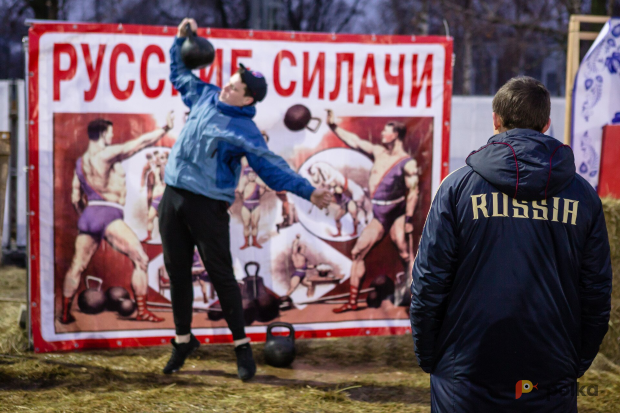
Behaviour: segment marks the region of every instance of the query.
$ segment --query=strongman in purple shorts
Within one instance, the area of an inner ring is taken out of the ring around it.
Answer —
[[[200,257],[198,250],[196,249],[193,256],[192,271],[193,282],[198,281],[200,285],[203,296],[203,302],[207,304],[209,300],[207,288],[207,284],[211,282],[210,278]],[[215,291],[211,285],[210,292],[210,298],[213,299],[215,295]]]
[[[327,110],[327,123],[338,138],[353,149],[361,151],[374,159],[368,184],[373,206],[373,218],[360,235],[352,251],[353,262],[351,267],[350,290],[349,302],[333,310],[336,313],[357,309],[357,299],[361,282],[365,274],[365,264],[364,260],[370,249],[382,239],[388,231],[393,242],[397,247],[402,260],[407,278],[401,281],[407,286],[410,277],[413,258],[411,251],[412,247],[411,233],[413,232],[413,217],[419,193],[417,163],[403,148],[403,140],[407,134],[406,126],[399,122],[387,122],[381,133],[381,144],[373,144],[368,140],[363,140],[357,135],[338,126],[333,111]]]
[[[164,174],[165,167],[167,163],[169,152],[158,151],[154,153],[154,162],[148,174],[147,183],[148,199],[150,200],[148,208],[147,225],[147,240],[151,240],[155,220],[158,216],[158,208],[162,198],[165,189]]]
[[[246,167],[243,172],[245,179],[240,180],[238,192],[243,202],[241,212],[242,220],[244,228],[244,232],[245,244],[240,249],[245,249],[251,246],[258,248],[262,248],[258,241],[258,226],[260,219],[260,199],[267,189],[264,183],[258,179],[256,172],[250,167]],[[250,244],[250,236],[252,236],[252,241]]]
[[[287,297],[294,292],[301,283],[308,288],[308,296],[312,296],[313,288],[312,283],[309,282],[306,277],[306,271],[309,269],[315,268],[315,265],[308,264],[308,260],[305,254],[305,246],[300,241],[301,234],[297,234],[292,246],[292,254],[291,258],[295,269],[291,276],[290,287],[286,294]]]
[[[112,144],[113,134],[113,122],[103,119],[97,119],[90,122],[87,129],[89,141],[88,150],[77,160],[72,185],[72,203],[80,216],[78,222],[79,233],[75,242],[75,250],[71,265],[64,279],[61,323],[66,324],[76,321],[71,312],[71,306],[83,273],[103,239],[116,249],[130,258],[134,265],[131,282],[138,308],[137,320],[157,322],[164,320],[148,311],[146,307],[148,258],[138,238],[122,219],[126,196],[125,174],[121,162],[143,149],[154,144],[166,134],[173,126],[173,117],[170,111],[165,126],[122,144]]]

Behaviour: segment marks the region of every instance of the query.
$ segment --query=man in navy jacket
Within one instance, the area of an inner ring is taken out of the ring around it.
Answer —
[[[493,120],[496,133],[485,146],[469,155],[464,166],[447,177],[438,189],[429,212],[414,265],[410,315],[416,355],[421,368],[431,375],[431,411],[439,412],[577,412],[577,379],[589,368],[607,331],[610,312],[612,275],[608,237],[601,202],[594,189],[575,172],[573,152],[570,147],[544,134],[550,126],[550,94],[541,83],[527,76],[510,79],[498,92],[493,101]]]
[[[293,171],[283,159],[269,150],[261,133],[252,119],[256,113],[255,103],[263,100],[267,92],[267,84],[261,73],[248,71],[242,65],[223,89],[202,81],[185,66],[180,56],[180,48],[186,37],[185,24],[190,23],[192,32],[198,28],[194,19],[183,19],[171,49],[170,79],[191,111],[183,130],[171,151],[165,171],[166,188],[158,210],[165,266],[171,282],[171,298],[176,335],[172,340],[173,352],[163,371],[168,374],[178,371],[190,353],[200,345],[191,332],[193,292],[192,267],[194,250],[196,246],[218,296],[224,317],[232,333],[237,359],[239,378],[246,380],[254,376],[256,369],[249,341],[245,333],[241,293],[233,272],[230,248],[228,206],[233,203],[241,169],[241,158],[245,157],[252,168],[270,188],[279,191],[290,191],[321,208],[327,207],[331,200],[331,193],[325,189],[316,189],[306,180]]]

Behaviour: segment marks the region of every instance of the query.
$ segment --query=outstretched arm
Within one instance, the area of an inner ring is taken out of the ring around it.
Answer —
[[[276,191],[288,191],[308,200],[322,209],[328,206],[331,201],[332,196],[328,191],[320,188],[316,189],[305,179],[291,169],[284,159],[270,151],[267,147],[262,137],[248,139],[241,142],[242,145],[241,150],[246,157],[249,164],[266,185]]]
[[[101,155],[108,163],[113,163],[122,161],[132,156],[141,150],[154,144],[164,136],[173,126],[174,120],[173,111],[170,111],[167,116],[167,122],[166,126],[154,130],[138,137],[123,144],[115,145],[111,145],[107,147],[102,151]]]
[[[362,151],[370,155],[374,155],[374,146],[371,142],[361,139],[357,134],[347,131],[340,127],[336,124],[336,120],[332,110],[327,109],[327,123],[337,137],[341,140],[347,145],[353,149]]]
[[[406,163],[404,168],[405,176],[405,184],[408,189],[408,192],[406,197],[405,228],[405,233],[409,233],[413,232],[413,217],[419,194],[419,187],[418,185],[419,181],[417,163],[414,159]]]
[[[71,200],[74,207],[78,214],[82,213],[85,207],[83,199],[83,194],[80,182],[78,178],[76,173],[74,173],[72,184],[72,189]]]

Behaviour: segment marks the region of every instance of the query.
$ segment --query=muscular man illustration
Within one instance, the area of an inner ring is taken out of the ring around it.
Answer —
[[[399,122],[387,122],[381,133],[381,144],[373,144],[369,141],[361,139],[358,135],[337,126],[333,111],[327,110],[327,122],[337,137],[350,147],[366,154],[374,160],[368,183],[373,207],[373,219],[363,230],[352,251],[352,261],[350,283],[350,297],[348,302],[342,306],[333,310],[336,313],[357,309],[357,300],[361,283],[365,274],[365,258],[372,247],[382,240],[387,232],[398,250],[404,266],[405,272],[410,277],[413,258],[411,252],[412,246],[413,216],[419,194],[417,162],[406,153],[403,147],[403,140],[406,135],[406,126]]]
[[[61,323],[66,324],[76,321],[70,310],[83,273],[104,238],[115,249],[128,256],[134,265],[131,282],[138,308],[137,320],[157,322],[164,321],[147,310],[146,301],[148,285],[147,272],[148,258],[138,238],[123,220],[123,212],[126,196],[126,177],[121,162],[141,150],[156,143],[160,139],[173,127],[173,114],[169,112],[165,126],[122,144],[112,144],[113,134],[113,122],[103,119],[97,119],[90,122],[87,129],[89,141],[88,150],[77,160],[72,185],[72,203],[80,216],[78,222],[79,234],[76,238],[74,255],[69,269],[64,278]]]
[[[287,298],[296,290],[301,283],[308,288],[308,297],[312,296],[314,291],[314,287],[310,281],[306,277],[306,270],[314,268],[316,266],[308,264],[308,260],[305,254],[306,248],[300,241],[300,234],[297,234],[292,246],[292,256],[291,256],[295,270],[291,276],[290,287],[286,294]]]
[[[203,302],[208,304],[209,298],[213,299],[215,296],[215,292],[212,286],[210,289],[210,294],[208,294],[207,289],[207,284],[211,282],[208,274],[200,257],[199,253],[196,248],[193,255],[192,272],[193,280],[199,282],[203,296]]]
[[[148,233],[147,240],[151,238],[155,219],[158,215],[158,207],[163,195],[165,189],[164,172],[168,157],[168,152],[163,152],[156,151],[153,155],[154,160],[155,160],[150,172],[147,176],[146,184],[147,186],[149,205],[147,220],[147,229]]]
[[[248,166],[242,171],[245,178],[241,180],[237,191],[243,201],[241,211],[242,220],[244,229],[245,244],[239,249],[243,250],[251,246],[261,249],[262,247],[258,241],[258,226],[260,219],[260,199],[267,189],[266,185],[259,179],[255,171]],[[250,236],[253,238],[250,243]]]

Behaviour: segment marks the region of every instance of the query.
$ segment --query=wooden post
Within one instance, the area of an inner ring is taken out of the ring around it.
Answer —
[[[572,124],[572,101],[575,78],[580,64],[580,40],[595,40],[598,35],[596,32],[580,32],[580,23],[595,23],[604,24],[611,18],[607,16],[577,15],[571,15],[569,23],[567,47],[566,74],[565,101],[566,105],[565,110],[565,130],[564,143],[570,145]]]
[[[11,148],[10,141],[10,132],[0,132],[0,240],[2,240],[3,227],[6,191],[9,170],[10,148]]]

